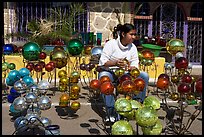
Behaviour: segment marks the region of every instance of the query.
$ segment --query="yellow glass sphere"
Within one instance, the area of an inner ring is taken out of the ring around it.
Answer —
[[[58,75],[59,78],[66,77],[67,77],[67,72],[64,70],[59,70]]]

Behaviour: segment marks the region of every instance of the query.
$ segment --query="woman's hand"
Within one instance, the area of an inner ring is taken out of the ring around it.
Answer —
[[[116,66],[123,68],[125,68],[129,67],[129,62],[125,61],[122,59],[116,61]]]

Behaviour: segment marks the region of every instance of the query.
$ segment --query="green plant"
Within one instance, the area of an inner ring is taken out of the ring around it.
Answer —
[[[64,15],[62,14],[64,13],[63,9],[57,8],[56,10],[52,9],[51,8],[51,12],[55,15],[55,19],[54,16],[51,16],[50,20],[54,22],[55,21],[57,21],[56,29],[57,30],[51,33],[52,36],[61,38],[65,40],[66,41],[68,41],[74,32],[74,25],[76,22],[75,17],[76,17],[81,14],[85,12],[86,11],[82,3],[71,3],[70,6],[70,11],[68,15],[68,13]]]
[[[26,39],[24,40],[35,42],[42,46],[46,44],[50,44],[53,40],[60,39],[64,41],[66,43],[72,38],[74,31],[74,23],[77,23],[77,20],[75,20],[76,17],[86,11],[82,3],[71,2],[69,9],[70,7],[69,13],[63,11],[66,10],[59,7],[51,8],[50,10],[52,15],[50,18],[46,19],[41,19],[33,20],[27,23],[28,32],[19,32],[7,34],[5,37],[7,39],[11,37],[16,37]]]

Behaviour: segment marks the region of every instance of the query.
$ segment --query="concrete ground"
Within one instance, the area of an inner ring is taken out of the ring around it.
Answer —
[[[103,103],[99,100],[94,99],[89,97],[89,90],[85,89],[81,86],[80,97],[77,101],[79,101],[81,105],[80,109],[76,113],[72,115],[68,109],[63,109],[59,107],[59,99],[61,95],[61,92],[56,92],[54,96],[53,95],[49,95],[53,104],[49,110],[42,110],[41,116],[49,118],[52,122],[52,124],[60,126],[60,134],[63,135],[107,135],[111,134],[110,126],[104,124],[103,117],[106,115],[104,111]],[[41,135],[45,134],[43,128],[35,128],[22,132],[18,132],[14,133],[15,131],[13,120],[14,118],[9,111],[10,103],[6,102],[7,103],[2,103],[2,135],[22,134],[26,135],[35,134]],[[162,106],[158,111],[158,116],[161,121],[163,126],[163,130],[162,135],[175,135],[175,133],[165,128],[170,126],[172,124],[168,124],[167,113]],[[186,134],[202,135],[202,111],[195,119]],[[183,124],[185,125],[189,119],[190,115],[194,112],[199,113],[195,110],[198,105],[190,105],[186,108],[184,113]],[[140,127],[137,128],[136,123],[135,125],[135,120],[129,120],[136,134],[142,135],[143,134]],[[149,95],[157,96],[154,94],[155,87],[149,86]],[[179,104],[174,101],[168,100],[168,105],[172,106],[176,106]],[[175,115],[175,121],[179,122],[178,121],[178,111]],[[161,103],[162,105],[162,99],[160,99]],[[171,107],[174,108],[176,107]]]
[[[59,101],[61,94],[58,90],[54,95],[49,95],[52,101],[52,105],[50,109],[41,111],[41,116],[47,117],[52,121],[52,125],[60,125],[60,134],[63,135],[110,135],[111,133],[110,125],[105,125],[103,118],[106,114],[103,105],[102,101],[100,99],[96,99],[90,98],[90,94],[89,89],[85,88],[87,85],[83,83],[79,84],[81,87],[80,96],[78,100],[81,105],[80,109],[74,114],[69,111],[69,108],[63,109],[59,107]],[[156,89],[155,85],[151,83],[148,87],[148,96],[152,95],[160,99],[161,104],[161,108],[157,112],[158,116],[161,121],[163,126],[163,130],[161,135],[176,135],[175,130],[171,131],[173,123],[169,121],[168,117],[170,113],[171,115],[172,109],[175,113],[174,120],[176,127],[179,121],[179,112],[176,108],[178,105],[177,101],[173,101],[167,98],[168,105],[171,106],[170,109],[166,110],[163,104],[162,96],[157,96]],[[44,135],[45,133],[43,127],[29,129],[23,132],[15,132],[14,123],[15,116],[12,115],[9,111],[10,104],[6,100],[3,95],[2,97],[3,101],[2,102],[2,135],[22,134],[27,135],[37,134],[38,135]],[[186,131],[185,134],[191,135],[202,135],[202,108],[197,106],[200,103],[193,105],[189,105],[185,108],[184,115],[182,123],[184,123],[182,127],[187,126],[187,123],[191,123],[187,133]],[[135,120],[129,120],[136,134],[142,135],[143,134],[141,130],[140,126],[137,128]],[[192,71],[192,75],[198,77],[202,76],[202,66],[200,67],[195,67]],[[191,120],[190,117],[192,114],[196,115],[195,120]],[[198,102],[202,102],[199,99]],[[53,92],[50,91],[48,94]]]

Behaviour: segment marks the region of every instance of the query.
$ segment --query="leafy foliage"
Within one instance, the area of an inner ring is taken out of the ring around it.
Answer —
[[[65,9],[58,7],[52,8],[50,9],[52,16],[46,20],[47,19],[43,19],[33,20],[29,22],[28,21],[27,27],[29,31],[27,32],[19,32],[7,34],[5,37],[7,39],[11,37],[15,37],[22,38],[28,41],[36,42],[37,43],[41,46],[52,43],[53,40],[60,39],[64,41],[66,43],[72,38],[74,30],[74,24],[77,23],[76,17],[78,17],[78,16],[86,11],[83,4],[82,3],[72,2],[71,1],[69,9],[70,8],[69,12],[65,11]]]

